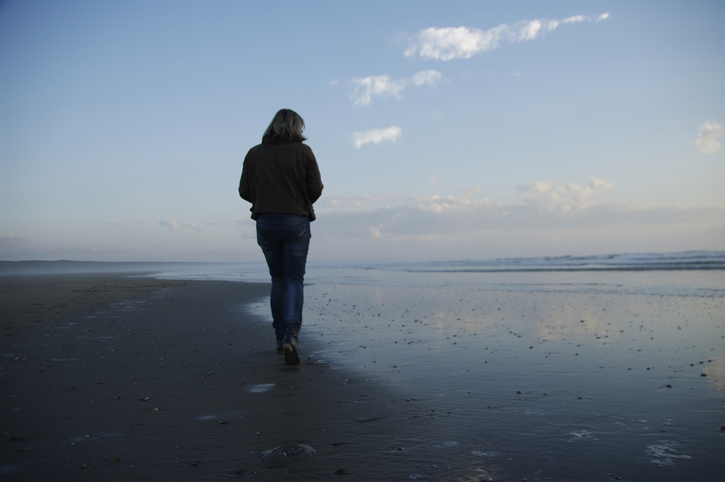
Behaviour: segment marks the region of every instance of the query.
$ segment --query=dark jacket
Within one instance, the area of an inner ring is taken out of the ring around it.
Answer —
[[[252,219],[256,219],[259,213],[278,213],[307,215],[311,222],[315,217],[312,204],[320,197],[323,187],[317,162],[310,147],[300,142],[284,142],[280,143],[264,143],[256,146],[249,150],[245,158],[238,192],[242,198],[251,203]]]

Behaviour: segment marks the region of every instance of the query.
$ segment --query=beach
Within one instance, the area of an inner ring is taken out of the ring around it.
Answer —
[[[313,269],[309,273],[299,367],[287,367],[276,351],[267,309],[268,283],[180,279],[121,272],[0,276],[2,299],[2,423],[4,438],[0,477],[7,480],[90,480],[254,478],[258,480],[456,480],[465,481],[724,480],[725,418],[724,301],[719,273],[432,273],[354,269],[335,274]],[[683,295],[681,285],[702,287]]]
[[[270,323],[244,311],[245,303],[267,296],[269,286],[262,284],[168,281],[112,275],[82,275],[2,278],[2,429],[4,435],[0,477],[9,480],[97,480],[104,476],[119,480],[184,480],[192,478],[255,477],[266,480],[288,477],[286,463],[294,459],[294,477],[316,479],[343,472],[361,480],[368,477],[360,472],[379,449],[380,441],[370,435],[378,427],[398,418],[388,398],[377,399],[374,385],[345,376],[342,372],[303,357],[301,367],[286,367],[276,351]],[[305,460],[304,453],[260,459],[265,449],[311,446],[316,455]]]

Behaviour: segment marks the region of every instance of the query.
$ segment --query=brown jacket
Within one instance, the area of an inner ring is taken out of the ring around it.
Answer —
[[[252,219],[256,219],[259,213],[278,213],[307,215],[311,222],[315,217],[312,204],[320,197],[323,187],[317,162],[310,147],[300,142],[282,142],[280,143],[264,143],[256,146],[249,150],[244,160],[242,174],[238,190],[241,197],[252,204],[250,210]]]

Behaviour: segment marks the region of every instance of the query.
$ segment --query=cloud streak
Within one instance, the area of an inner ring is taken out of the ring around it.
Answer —
[[[432,27],[417,32],[410,41],[404,55],[408,57],[418,56],[423,59],[444,61],[456,59],[466,59],[495,50],[505,43],[519,43],[539,39],[563,25],[594,21],[598,22],[609,18],[609,14],[605,13],[595,17],[578,15],[559,20],[552,20],[542,19],[527,21],[521,21],[514,24],[502,24],[486,31],[475,28],[461,27],[446,27],[442,28]]]
[[[29,239],[19,236],[15,234],[9,234],[11,235],[1,236],[0,239],[0,251],[12,250],[17,249],[23,249],[29,245]]]
[[[350,98],[355,105],[367,105],[375,98],[391,98],[400,99],[402,91],[410,84],[416,87],[431,86],[435,86],[442,77],[441,73],[435,70],[424,70],[417,73],[406,79],[393,79],[386,75],[375,75],[362,78],[352,78],[348,83],[351,89]]]
[[[523,184],[516,186],[520,192],[527,193],[532,196],[527,199],[526,203],[548,212],[568,213],[574,211],[579,211],[589,206],[594,197],[596,192],[613,188],[614,183],[604,181],[593,177],[587,185],[581,185],[574,183],[556,186],[554,181],[550,180],[544,182],[538,181],[531,184]]]
[[[718,244],[725,233],[725,206],[666,206],[607,204],[595,202],[599,194],[613,187],[613,183],[593,178],[587,184],[558,184],[551,181],[541,181],[517,187],[525,198],[515,202],[496,202],[482,196],[482,188],[476,187],[451,195],[432,195],[415,197],[381,196],[353,199],[326,199],[318,211],[321,222],[316,226],[318,238],[331,253],[340,246],[384,252],[389,256],[416,258],[433,257],[438,253],[457,253],[458,257],[485,257],[481,250],[527,256],[559,251],[564,253],[622,249],[677,250],[691,245],[692,233],[697,232],[702,246],[710,247]]]
[[[357,150],[362,146],[369,143],[379,144],[385,141],[396,142],[402,133],[401,127],[396,126],[392,126],[384,129],[378,129],[362,132],[355,132],[352,134],[353,144]]]
[[[721,146],[717,138],[723,134],[723,127],[718,123],[714,121],[707,121],[700,125],[699,128],[700,132],[695,142],[695,145],[702,154],[711,155],[720,150]]]
[[[503,217],[509,216],[512,212],[549,213],[559,216],[572,215],[596,205],[594,201],[598,193],[612,188],[614,183],[595,178],[591,178],[588,184],[579,184],[575,183],[559,184],[552,180],[521,184],[515,188],[525,196],[520,202],[505,203],[495,202],[482,196],[482,187],[476,186],[462,190],[454,195],[443,195],[436,193],[425,196],[407,197],[400,194],[390,195],[380,194],[373,196],[339,196],[325,197],[320,203],[320,208],[331,210],[355,210],[359,212],[392,209],[400,209],[448,215],[458,212],[463,213],[484,209],[497,211]]]
[[[171,219],[166,219],[168,220],[163,220],[158,223],[161,226],[167,228],[172,231],[176,231],[182,228],[190,228],[196,231],[202,231],[196,223],[192,222],[183,223],[183,224]]]

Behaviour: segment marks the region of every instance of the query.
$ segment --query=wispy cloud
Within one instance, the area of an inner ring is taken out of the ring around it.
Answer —
[[[409,80],[409,82],[416,86],[434,85],[441,79],[442,75],[441,73],[435,70],[429,69],[417,73],[412,76]]]
[[[26,238],[18,236],[14,234],[4,236],[0,237],[0,251],[20,249],[27,247],[30,241]]]
[[[183,224],[171,219],[166,219],[168,220],[163,220],[158,223],[160,226],[168,228],[172,231],[176,231],[182,228],[190,228],[197,231],[202,231],[195,222],[191,222],[183,223]]]
[[[370,76],[363,78],[352,78],[349,82],[353,89],[351,96],[351,100],[357,105],[366,105],[370,103],[373,97],[389,97],[400,98],[400,93],[405,87],[405,81],[400,79],[394,80],[386,75],[380,75],[376,76]]]
[[[167,220],[163,220],[158,223],[160,226],[168,228],[172,231],[174,231],[178,230],[181,225],[177,221],[168,219]]]
[[[357,209],[355,208],[369,209],[373,205],[378,206],[391,205],[397,203],[402,197],[396,194],[391,195],[385,194],[379,194],[377,195],[350,195],[326,196],[322,198],[316,207],[331,208],[337,209],[341,208],[346,209]]]
[[[716,138],[720,137],[723,133],[723,127],[718,123],[714,121],[708,121],[699,126],[700,132],[695,142],[695,145],[700,152],[706,155],[711,155],[718,151],[722,147]]]
[[[559,184],[552,180],[517,185],[516,189],[524,195],[522,201],[507,203],[498,203],[482,196],[483,190],[481,186],[475,186],[460,190],[454,194],[442,195],[437,190],[429,195],[408,197],[401,193],[358,196],[335,196],[325,197],[318,206],[323,209],[341,210],[371,211],[381,209],[406,209],[434,213],[444,213],[463,212],[473,209],[500,209],[502,214],[513,211],[532,213],[550,213],[558,215],[572,215],[595,205],[595,199],[598,193],[612,188],[614,183],[595,178],[591,178],[588,184],[567,183]],[[441,178],[431,176],[428,179],[417,173],[416,177],[436,183]]]
[[[417,32],[410,41],[409,46],[404,55],[409,57],[418,56],[424,59],[446,60],[459,59],[468,59],[475,55],[489,52],[498,48],[502,43],[518,43],[538,39],[555,30],[561,25],[606,20],[609,16],[608,12],[595,17],[578,15],[559,20],[540,19],[500,25],[485,31],[476,28],[460,27],[446,27],[442,28],[432,27]]]
[[[420,173],[416,173],[414,177],[419,180],[424,181],[432,181],[430,182],[436,183],[440,182],[443,178],[438,176],[424,176],[424,175]]]
[[[367,105],[376,97],[400,99],[402,91],[409,85],[418,86],[433,86],[442,78],[442,74],[435,70],[423,70],[406,79],[393,79],[386,75],[376,75],[363,78],[353,78],[347,83],[351,88],[350,98],[355,105]]]
[[[597,196],[612,187],[613,183],[593,178],[586,184],[543,181],[522,185],[519,189],[525,198],[514,202],[497,202],[485,197],[481,187],[475,187],[449,195],[434,194],[425,196],[380,196],[355,199],[354,206],[343,200],[337,204],[333,199],[319,208],[319,218],[325,220],[317,228],[318,242],[331,252],[343,246],[353,249],[373,249],[390,256],[417,258],[434,256],[438,252],[450,257],[486,257],[482,250],[488,250],[492,253],[526,255],[557,251],[565,253],[615,251],[624,249],[667,250],[691,249],[692,233],[699,233],[701,246],[717,246],[725,230],[725,206],[659,206],[627,204],[609,204],[598,201]]]
[[[396,142],[402,132],[401,128],[397,126],[393,126],[383,129],[378,129],[362,132],[354,132],[352,135],[353,143],[356,148],[360,148],[362,145],[370,143],[378,144],[384,141]]]

